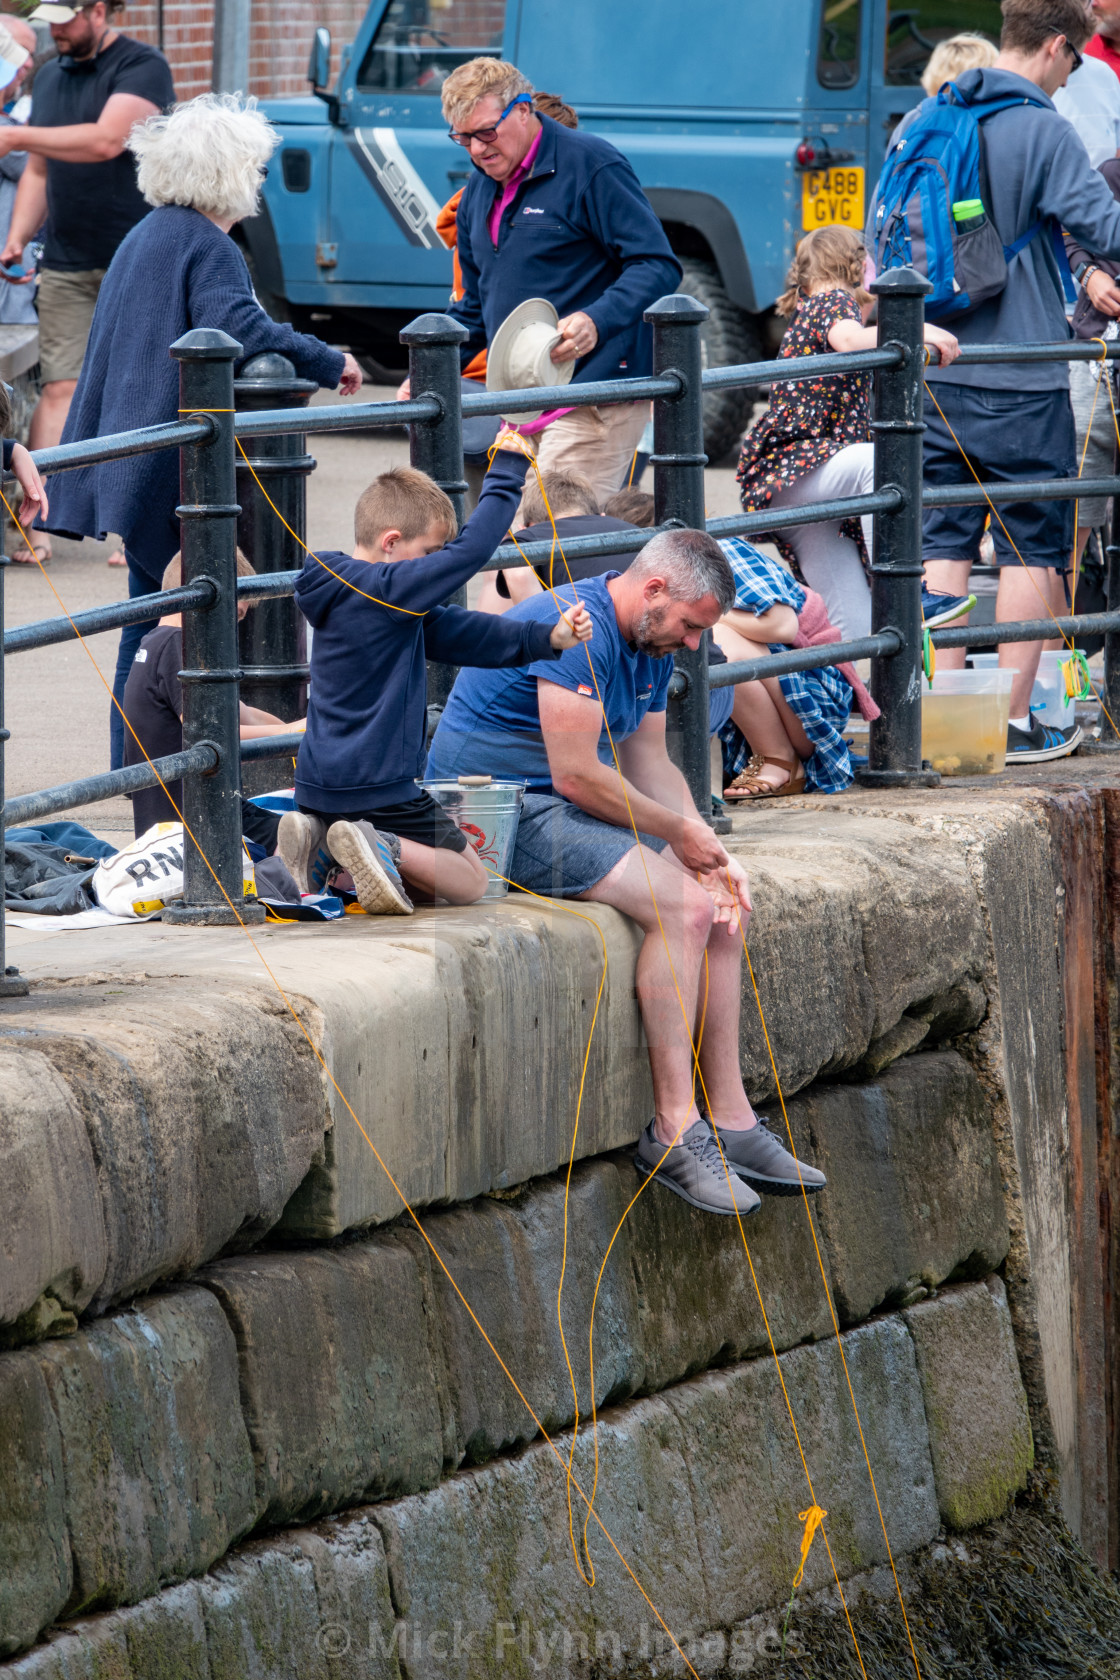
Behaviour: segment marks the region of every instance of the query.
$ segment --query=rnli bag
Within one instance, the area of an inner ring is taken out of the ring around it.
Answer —
[[[152,916],[183,895],[183,828],[181,823],[162,822],[156,824],[118,853],[102,861],[95,870],[90,884],[97,902],[105,909],[116,915],[141,919]],[[255,891],[253,866],[242,841],[243,889],[247,895]]]

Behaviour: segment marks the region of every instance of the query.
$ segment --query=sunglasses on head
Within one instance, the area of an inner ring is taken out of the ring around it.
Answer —
[[[1064,44],[1073,61],[1073,67],[1071,74],[1080,69],[1084,61],[1084,56],[1064,35],[1063,31],[1058,26],[1048,26],[1048,33],[1063,37]]]
[[[532,104],[532,95],[523,92],[510,101],[500,114],[493,125],[471,131],[458,131],[452,128],[448,130],[449,137],[459,145],[467,147],[476,140],[488,145],[496,139],[498,127],[515,106],[522,104]]]

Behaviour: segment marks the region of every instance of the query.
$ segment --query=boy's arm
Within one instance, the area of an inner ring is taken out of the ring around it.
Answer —
[[[457,536],[448,545],[429,555],[412,560],[376,564],[370,568],[368,591],[388,603],[421,613],[429,612],[474,576],[500,545],[519,505],[528,464],[526,456],[505,449],[498,451],[484,481],[478,505]]]
[[[430,611],[424,622],[425,657],[456,664],[490,668],[522,665],[545,659],[559,659],[561,651],[551,648],[550,637],[553,626],[550,622],[518,620],[452,606],[442,606]]]

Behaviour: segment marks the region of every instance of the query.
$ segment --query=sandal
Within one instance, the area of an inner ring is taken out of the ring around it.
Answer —
[[[52,552],[50,546],[45,543],[32,543],[30,549],[26,546],[16,550],[10,557],[11,564],[29,567],[39,565],[45,566],[50,563]]]
[[[806,791],[806,778],[804,764],[798,757],[791,762],[788,758],[755,754],[724,792],[723,799],[729,803],[800,795]],[[787,782],[777,787],[760,779],[759,772],[764,764],[771,764],[785,769],[789,774]]]

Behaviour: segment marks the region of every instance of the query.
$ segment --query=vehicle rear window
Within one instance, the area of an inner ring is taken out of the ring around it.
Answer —
[[[822,88],[843,89],[855,85],[860,76],[860,55],[862,0],[825,0],[822,8],[817,60],[817,78]]]
[[[438,95],[446,77],[461,64],[477,56],[501,56],[507,0],[391,0],[358,73],[357,84],[362,91],[404,91]]]
[[[886,45],[886,82],[891,85],[918,86],[936,44],[963,32],[984,34],[994,44],[998,44],[1002,20],[999,0],[921,0],[917,5],[911,0],[889,0]]]

